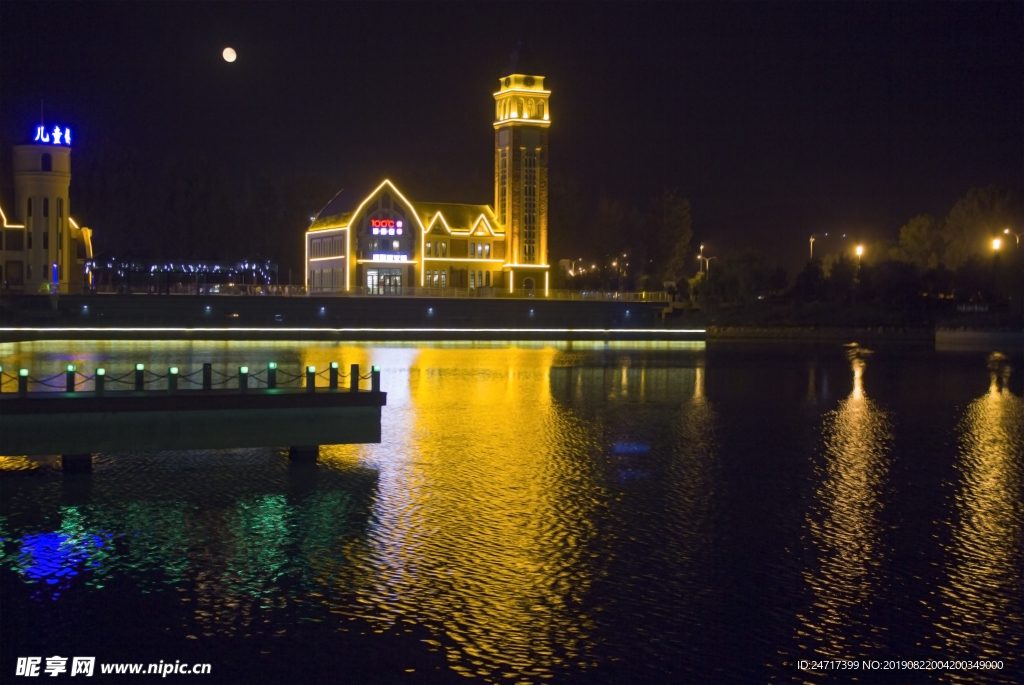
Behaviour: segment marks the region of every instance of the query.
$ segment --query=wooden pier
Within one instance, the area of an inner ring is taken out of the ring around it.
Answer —
[[[380,372],[376,368],[361,380],[370,380],[370,389],[361,389],[358,366],[352,364],[348,387],[341,387],[338,364],[332,364],[325,374],[328,385],[317,387],[318,374],[312,366],[305,370],[305,384],[300,387],[277,387],[277,365],[269,365],[261,387],[249,387],[258,382],[241,366],[238,374],[219,384],[234,387],[215,390],[210,365],[204,365],[202,389],[178,390],[178,370],[173,367],[157,378],[166,381],[162,389],[145,389],[144,369],[136,368],[134,390],[107,390],[105,370],[97,368],[91,391],[75,391],[78,373],[70,366],[64,391],[29,392],[28,370],[19,370],[17,392],[0,392],[0,455],[61,455],[65,470],[90,470],[92,453],[103,452],[211,449],[255,447],[288,447],[292,458],[315,458],[321,444],[379,443],[381,438],[381,407],[386,406],[386,394],[380,390]],[[37,384],[57,378],[35,379]]]

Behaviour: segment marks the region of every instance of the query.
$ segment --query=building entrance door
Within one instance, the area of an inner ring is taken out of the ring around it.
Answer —
[[[402,269],[370,268],[367,271],[366,286],[367,294],[380,295],[400,295],[402,284]]]

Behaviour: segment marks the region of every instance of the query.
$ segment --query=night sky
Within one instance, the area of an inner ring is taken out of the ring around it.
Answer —
[[[493,91],[520,39],[552,91],[551,174],[577,182],[590,206],[604,196],[640,206],[658,189],[676,188],[692,201],[696,237],[721,251],[750,245],[777,259],[804,256],[810,233],[845,230],[863,240],[894,236],[905,221],[919,212],[943,216],[970,187],[995,184],[1018,192],[1024,183],[1024,10],[1023,3],[637,3],[621,4],[89,3],[67,4],[3,2],[0,9],[0,170],[9,188],[11,145],[26,141],[38,120],[42,98],[47,122],[69,124],[77,134],[73,162],[103,138],[133,146],[156,159],[181,149],[202,150],[220,161],[237,181],[258,169],[274,174],[323,173],[342,186],[367,186],[389,176],[415,200],[492,203]],[[220,55],[226,45],[236,49],[239,60],[229,65]],[[580,225],[575,237],[583,246],[587,227]],[[289,225],[298,239],[306,224]]]

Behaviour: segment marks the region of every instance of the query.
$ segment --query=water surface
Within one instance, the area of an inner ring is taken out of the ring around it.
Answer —
[[[91,343],[40,342],[0,345],[0,363],[50,376],[71,361],[86,371],[103,364],[111,374],[134,367],[198,369],[207,360],[224,373],[273,361],[288,371],[335,361],[380,366],[387,399],[380,445],[323,446],[317,466],[292,465],[280,449],[99,454],[91,477],[62,476],[54,459],[1,458],[3,680],[10,680],[16,656],[95,655],[99,661],[209,661],[212,682],[396,682],[844,682],[1014,682],[1019,675],[1024,627],[1024,402],[1021,398],[1021,357],[894,347],[575,343],[571,344]],[[1002,659],[1003,671],[815,672],[797,670],[796,661],[815,659]]]

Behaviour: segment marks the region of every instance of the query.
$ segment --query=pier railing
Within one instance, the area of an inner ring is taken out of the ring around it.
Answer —
[[[180,390],[236,390],[243,393],[249,390],[303,388],[312,393],[318,390],[360,392],[360,381],[370,381],[370,392],[380,392],[380,367],[372,367],[369,373],[361,374],[359,364],[350,364],[348,373],[343,373],[340,362],[332,362],[325,368],[318,371],[315,365],[308,365],[295,374],[279,368],[277,362],[269,362],[264,369],[254,370],[247,366],[239,366],[236,373],[226,373],[215,368],[209,363],[204,363],[202,368],[183,374],[179,366],[168,366],[165,372],[155,372],[139,362],[130,370],[119,374],[110,372],[104,367],[96,367],[91,375],[79,370],[75,364],[67,364],[63,372],[51,375],[35,376],[26,368],[19,368],[14,374],[0,366],[0,393],[15,393],[23,395],[52,392],[74,393],[79,392],[103,396],[106,391],[150,391],[174,393]]]

